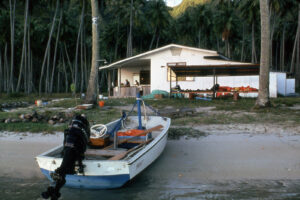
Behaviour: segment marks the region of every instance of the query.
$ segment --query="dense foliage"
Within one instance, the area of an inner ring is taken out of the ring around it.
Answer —
[[[260,56],[260,31],[259,0],[224,0],[198,1],[194,4],[190,4],[191,0],[184,0],[182,4],[176,8],[176,15],[171,16],[172,9],[166,6],[163,0],[132,0],[133,4],[127,0],[99,0],[100,22],[99,30],[100,58],[105,59],[110,63],[126,57],[128,52],[128,44],[132,45],[131,51],[134,55],[172,43],[216,50],[232,59],[250,62],[259,62]],[[87,87],[91,57],[91,6],[89,1],[81,0],[56,1],[42,0],[27,0],[23,1],[9,0],[2,0],[0,6],[0,92],[24,92],[28,93],[37,92],[51,93],[56,92],[70,92],[71,83],[77,92],[84,92]],[[299,68],[299,36],[298,45],[294,45],[297,38],[298,20],[298,2],[291,0],[271,0],[271,36],[272,45],[271,70],[291,72],[291,76],[300,77]],[[106,73],[99,74],[101,89],[105,91]],[[103,66],[103,61],[98,63]],[[132,8],[132,18],[130,15]]]

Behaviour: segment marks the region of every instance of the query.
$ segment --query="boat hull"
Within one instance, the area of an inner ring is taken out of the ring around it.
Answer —
[[[140,173],[159,157],[163,151],[166,145],[167,139],[167,132],[169,128],[170,124],[170,118],[164,118],[165,122],[164,127],[160,134],[151,142],[147,145],[141,150],[132,156],[124,160],[118,160],[114,161],[110,160],[84,160],[83,163],[85,166],[85,174],[66,175],[66,186],[74,188],[101,189],[105,189],[118,188],[123,186],[127,182],[132,179]],[[51,181],[53,181],[50,176],[53,171],[59,167],[63,159],[49,156],[52,152],[56,152],[62,150],[62,146],[55,148],[36,157],[36,159],[43,174]],[[155,116],[155,118],[159,118]]]
[[[73,188],[97,189],[109,189],[122,187],[124,184],[130,180],[130,178],[129,174],[122,174],[118,175],[100,176],[93,176],[73,175],[67,175],[66,178],[66,182],[65,186]],[[53,171],[49,171],[41,168],[41,172],[51,181],[53,181],[51,177],[50,178],[50,174]]]

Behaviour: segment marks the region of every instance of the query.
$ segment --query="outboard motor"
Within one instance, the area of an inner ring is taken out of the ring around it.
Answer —
[[[72,174],[79,173],[84,174],[84,167],[82,163],[87,146],[89,142],[90,134],[90,130],[89,123],[84,115],[75,115],[69,124],[69,128],[64,131],[64,143],[63,141],[64,146],[62,154],[63,159],[60,167],[57,168],[53,173],[49,174],[54,181],[54,185],[47,188],[47,191],[42,193],[42,197],[45,199],[51,198],[51,200],[57,200],[60,196],[59,190],[61,189],[66,182],[65,178],[67,174]],[[78,169],[76,172],[75,168]]]

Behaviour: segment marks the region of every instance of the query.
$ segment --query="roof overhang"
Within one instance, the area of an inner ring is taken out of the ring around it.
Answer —
[[[185,76],[193,77],[200,76],[234,76],[253,75],[259,75],[259,71],[260,65],[258,64],[230,64],[208,65],[174,65],[170,64],[172,65],[168,65],[176,75],[176,76],[180,77]]]
[[[149,55],[150,56],[156,53],[167,50],[168,49],[172,50],[173,49],[186,49],[195,51],[208,53],[212,55],[213,56],[219,56],[219,54],[215,51],[210,50],[202,49],[191,47],[180,45],[174,44],[170,44],[156,49],[139,54],[138,55],[123,59],[115,62],[108,65],[102,66],[99,67],[99,70],[109,69],[113,69],[120,68],[124,67],[130,63],[136,62],[138,60],[149,59]]]

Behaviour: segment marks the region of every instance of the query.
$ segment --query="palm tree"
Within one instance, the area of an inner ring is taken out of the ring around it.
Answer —
[[[255,104],[256,107],[267,107],[271,105],[270,103],[269,96],[269,78],[270,56],[270,28],[269,5],[268,0],[260,0],[260,4],[261,26],[261,54],[260,65],[259,86],[259,90],[258,97]]]
[[[125,15],[126,17],[127,11],[126,4],[124,0],[120,0],[116,1],[108,1],[106,10],[107,20],[111,23],[108,23],[104,31],[103,36],[104,34],[103,39],[105,42],[107,46],[114,46],[114,55],[113,59],[116,60],[118,56],[118,52],[120,44],[122,40],[121,39],[126,36],[125,35],[124,30],[126,26],[123,22],[124,18]]]
[[[231,48],[230,39],[236,23],[237,18],[236,14],[236,10],[234,7],[234,3],[230,0],[217,0],[213,2],[212,6],[216,6],[214,7],[219,11],[215,13],[216,25],[219,33],[222,33],[222,40],[225,41],[225,55],[230,58],[231,56]]]
[[[198,37],[198,47],[199,49],[202,45],[201,44],[201,40],[203,36],[203,34],[205,30],[209,30],[209,28],[211,24],[211,18],[210,20],[211,14],[210,9],[207,8],[209,7],[205,4],[203,5],[199,5],[195,8],[193,13],[195,25],[198,29],[197,33]],[[207,40],[210,38],[205,38],[203,39]]]
[[[258,59],[257,58],[256,52],[255,37],[255,31],[256,33],[255,27],[255,23],[258,21],[259,17],[259,0],[253,0],[249,1],[240,1],[239,4],[239,8],[240,14],[241,14],[243,19],[246,20],[250,25],[251,23],[251,34],[252,38],[251,41],[252,51],[251,62],[253,63],[257,63]]]
[[[129,32],[127,42],[127,50],[126,57],[131,57],[132,55],[132,34],[133,18],[133,0],[131,0],[130,9],[130,21]]]
[[[26,58],[23,57],[26,57],[26,54],[25,56],[27,45],[26,47],[27,42],[26,41],[27,37],[26,37],[28,25],[28,20],[29,4],[29,0],[26,0],[25,7],[25,11],[24,24],[24,28],[23,43],[22,52],[20,68],[19,72],[19,76],[16,89],[16,92],[19,92],[20,88],[21,80],[23,72],[23,67],[25,64],[25,69],[26,67]],[[26,81],[24,76],[24,82]],[[25,59],[25,61],[24,63],[24,59]]]
[[[298,24],[295,38],[293,50],[291,63],[290,72],[292,72],[296,71],[296,78],[299,82],[300,76],[300,69],[295,68],[295,62],[296,58],[298,61],[299,63],[299,54],[300,52],[299,52],[300,30],[300,3],[298,3]],[[298,60],[296,57],[296,51],[298,55],[297,54],[298,58]],[[297,81],[297,85],[299,84]]]
[[[49,61],[50,46],[52,37],[54,31],[55,23],[56,18],[59,7],[59,0],[56,1],[56,6],[54,16],[52,22],[51,28],[49,34],[48,41],[47,43],[45,52],[42,66],[40,78],[39,85],[39,94],[41,94],[42,90],[42,84],[44,72],[47,58],[48,58]],[[48,76],[46,76],[46,83],[45,88],[46,88],[45,92],[47,92],[47,87],[48,89],[47,82]]]
[[[133,46],[134,42],[133,37],[133,32],[134,28],[140,26],[144,14],[142,11],[142,9],[144,5],[144,0],[134,0],[136,1],[131,0],[130,6],[128,3],[129,12],[128,10],[129,16],[128,15],[129,21],[129,27],[127,43],[127,50],[126,57],[129,57],[133,55]],[[126,15],[125,18],[126,20]]]
[[[198,28],[199,27],[195,26],[195,19],[193,15],[192,16],[193,10],[192,12],[193,8],[189,7],[184,14],[183,14],[178,18],[177,18],[175,23],[174,24],[177,35],[177,41],[186,45],[194,46],[195,45],[196,47],[197,41],[197,34]]]
[[[13,82],[14,76],[14,52],[15,34],[15,16],[16,4],[16,0],[14,0],[14,2],[12,6],[11,0],[9,1],[10,9],[10,19],[11,37],[11,64],[10,79],[9,83],[10,85],[11,92],[14,92],[14,80]]]
[[[95,97],[96,91],[96,77],[98,73],[97,63],[99,59],[99,45],[98,41],[99,37],[98,28],[99,9],[98,4],[98,0],[91,0],[92,16],[92,54],[91,71],[88,85],[86,99],[86,103],[95,103],[96,99],[96,95]]]
[[[150,43],[149,50],[151,50],[154,42],[156,38],[156,47],[158,46],[158,42],[162,31],[169,25],[171,16],[170,16],[168,7],[165,4],[163,0],[152,0],[148,2],[148,7],[146,15],[149,20],[151,26],[152,32],[153,35]]]

